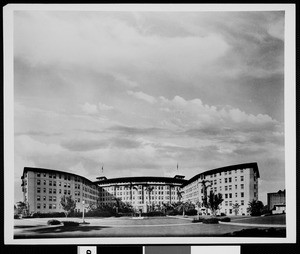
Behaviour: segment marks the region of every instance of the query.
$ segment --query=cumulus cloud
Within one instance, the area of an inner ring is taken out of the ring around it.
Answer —
[[[153,104],[157,101],[156,100],[154,97],[140,91],[139,92],[127,91],[128,94],[138,99],[143,100],[151,104]]]
[[[87,114],[97,114],[98,112],[98,110],[97,105],[89,104],[91,103],[86,102],[85,104],[81,106],[82,111]]]

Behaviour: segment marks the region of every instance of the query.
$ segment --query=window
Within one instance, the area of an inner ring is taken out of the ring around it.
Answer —
[[[238,187],[238,185],[235,185],[235,189],[239,188]]]
[[[63,193],[62,192],[61,188],[60,190],[59,188],[59,194]]]
[[[225,180],[225,183],[227,183],[227,178],[223,179]]]
[[[43,193],[46,193],[46,188],[43,188]]]
[[[37,193],[40,193],[41,189],[40,191],[40,187],[37,188]]]
[[[230,184],[232,182],[232,178],[230,177],[228,179]]]
[[[52,201],[52,196],[49,196],[49,201]]]
[[[39,173],[37,173],[37,177],[40,177],[41,174]]]
[[[237,176],[235,176],[235,181],[237,181]]]
[[[61,182],[60,181],[58,185],[59,185],[60,188],[61,186]]]
[[[56,204],[53,204],[52,208],[53,206],[53,209],[56,209]]]
[[[238,193],[235,193],[235,197],[238,197]]]
[[[244,200],[241,200],[241,205],[244,205]]]
[[[220,183],[222,183],[222,179],[220,177],[219,182]]]
[[[46,173],[44,173],[43,176],[46,177]]]
[[[46,204],[43,204],[43,208],[46,209]]]
[[[53,178],[56,179],[56,174],[53,174]]]
[[[228,198],[228,194],[226,192],[225,197],[226,198]]]
[[[243,169],[242,170],[241,168],[240,173],[243,173]]]
[[[49,186],[52,186],[52,181],[49,181]]]
[[[53,189],[53,194],[56,194],[56,189]]]
[[[228,206],[228,201],[225,201],[225,206]]]
[[[242,181],[244,181],[244,176],[241,176],[240,179]]]
[[[52,204],[49,204],[49,209],[52,209]]]
[[[49,174],[49,178],[52,178],[52,176],[53,175]]]
[[[67,190],[64,190],[64,194],[66,195],[67,194]]]
[[[70,195],[70,190],[68,190],[68,195]]]
[[[46,180],[45,181],[44,179],[43,184],[46,185]]]
[[[61,179],[61,174],[59,174],[59,179]]]
[[[46,196],[43,196],[43,201],[46,201]]]
[[[37,196],[37,201],[40,201],[40,196]]]
[[[39,202],[37,205],[37,209],[40,209],[41,208],[41,204]]]
[[[52,189],[50,188],[49,190],[49,194],[52,194]]]
[[[40,186],[41,182],[38,178],[37,183],[38,186],[39,184]]]
[[[229,190],[232,190],[232,185],[229,185]]]
[[[241,184],[241,189],[244,189],[244,184]]]
[[[229,193],[229,198],[232,198],[232,193]]]
[[[57,198],[56,196],[53,196],[53,201],[56,202]]]
[[[53,186],[56,186],[56,181],[54,181],[53,184]]]
[[[228,186],[225,186],[225,191],[229,190],[228,189]]]
[[[64,183],[64,187],[67,187],[67,183],[65,181]]]
[[[241,197],[244,197],[244,192],[241,192]]]

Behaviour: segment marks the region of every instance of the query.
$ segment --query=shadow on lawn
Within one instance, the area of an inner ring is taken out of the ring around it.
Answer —
[[[13,227],[15,228],[13,229],[18,229],[29,228],[33,228],[43,226],[45,225],[18,225]]]
[[[75,232],[88,232],[94,230],[100,230],[104,228],[109,228],[105,226],[88,226],[84,225],[86,226],[65,226],[51,227],[47,227],[35,229],[30,229],[30,232],[33,233],[39,234],[56,233]]]

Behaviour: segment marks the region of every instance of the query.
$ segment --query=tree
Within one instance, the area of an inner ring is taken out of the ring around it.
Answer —
[[[185,191],[180,191],[178,188],[177,193],[177,194],[179,202],[181,202],[182,196],[182,195],[184,192]]]
[[[60,202],[61,206],[63,209],[66,216],[67,217],[69,213],[71,213],[76,207],[76,201],[72,199],[72,197],[70,194],[69,196],[63,195],[62,197],[61,195],[61,200]]]
[[[149,185],[147,187],[146,185],[146,190],[148,193],[149,207],[149,211],[148,212],[152,211],[151,210],[151,193],[154,189],[154,187]]]
[[[208,207],[211,211],[213,216],[216,216],[216,213],[219,208],[219,205],[223,202],[224,198],[223,200],[222,195],[221,193],[215,194],[215,193],[211,191],[207,199],[207,209]]]
[[[251,216],[260,216],[262,213],[262,209],[263,211],[264,206],[262,201],[256,200],[253,199],[253,200],[248,203],[248,205],[247,212],[250,213]]]
[[[233,204],[232,209],[233,207],[234,214],[237,215],[238,214],[240,205],[238,203],[234,203],[236,204]]]
[[[18,203],[17,201],[16,208],[17,214],[21,214],[25,216],[27,216],[29,213],[29,211],[27,203],[20,201]]]
[[[180,212],[182,212],[183,217],[185,216],[185,212],[189,211],[190,210],[195,208],[195,206],[189,201],[185,202],[178,202],[176,207],[175,209]]]

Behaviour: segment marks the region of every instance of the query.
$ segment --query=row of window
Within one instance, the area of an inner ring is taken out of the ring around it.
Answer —
[[[232,201],[225,201],[224,205],[227,206],[232,206],[233,205]],[[236,201],[234,204],[243,205],[244,205],[244,199],[243,201],[242,199],[240,204]]]
[[[47,204],[44,203],[44,204],[37,203],[37,209],[47,209]],[[48,204],[48,209],[57,209],[57,204]]]
[[[57,197],[55,196],[48,196],[48,201],[52,201],[55,202],[57,201]],[[41,201],[41,196],[38,195],[37,197],[37,201]],[[43,196],[42,199],[43,201],[47,201],[47,197],[45,196]]]
[[[142,185],[132,185],[132,187],[131,189],[130,186],[114,186],[106,187],[102,187],[103,190],[108,191],[112,191],[117,190],[115,191],[122,190],[127,190],[134,189],[133,187],[135,187],[140,190],[142,189]],[[166,185],[167,186],[159,186],[151,185],[151,187],[153,187],[153,190],[170,190],[170,186]],[[172,190],[177,190],[180,188],[178,187],[171,187]],[[145,191],[146,191],[146,187],[144,186],[143,186]]]

